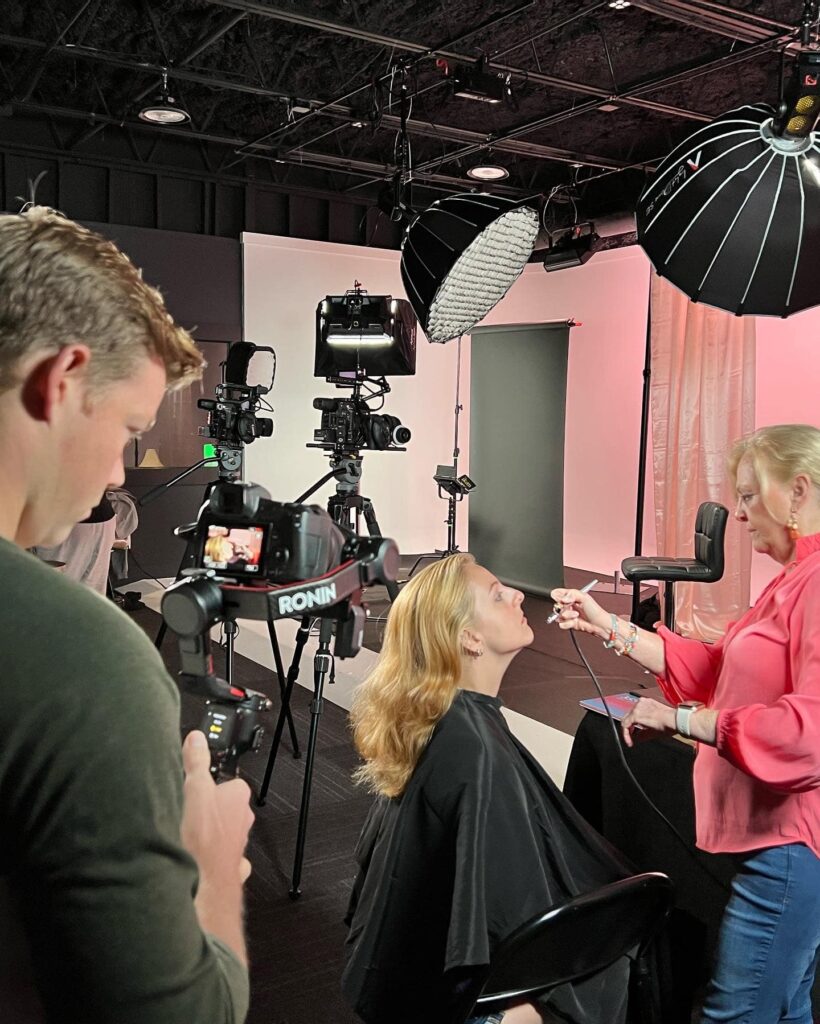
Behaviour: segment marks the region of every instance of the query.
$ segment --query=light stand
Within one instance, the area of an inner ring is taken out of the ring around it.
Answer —
[[[458,503],[475,487],[475,483],[466,475],[458,476],[458,459],[460,454],[459,441],[459,418],[463,408],[460,401],[461,346],[463,336],[459,336],[457,342],[456,388],[455,394],[453,466],[439,465],[433,479],[438,487],[438,497],[448,500],[447,531],[447,547],[419,555],[408,574],[408,580],[423,561],[440,559],[459,552],[459,548],[456,541],[457,515]]]

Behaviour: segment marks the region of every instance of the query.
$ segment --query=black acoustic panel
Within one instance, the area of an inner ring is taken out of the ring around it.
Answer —
[[[160,177],[158,184],[158,228],[165,230],[196,233],[202,233],[204,229],[203,219],[204,215],[204,183],[183,178],[169,177]]]
[[[4,208],[7,212],[18,212],[31,197],[31,187],[36,181],[36,200],[38,204],[54,207],[58,206],[58,161],[37,157],[8,154],[5,159],[6,166]]]
[[[296,195],[291,197],[289,208],[289,234],[294,237],[318,240],[325,240],[328,236],[328,201],[310,196]]]
[[[358,245],[363,243],[367,208],[358,204],[330,201],[328,215],[328,241],[337,243]]]
[[[236,186],[216,185],[214,191],[214,210],[213,233],[218,236],[238,239],[245,227],[245,193],[243,188]]]
[[[287,195],[277,192],[258,189],[255,194],[254,200],[255,210],[255,223],[252,229],[257,232],[284,236],[289,236],[289,199]]]
[[[110,203],[108,219],[111,223],[146,228],[156,227],[156,175],[113,168],[110,172]]]
[[[175,320],[194,333],[198,341],[240,341],[242,332],[241,267],[240,244],[238,240],[109,224],[89,223],[90,227],[111,239],[142,269],[144,278],[160,289]]]
[[[81,221],[106,221],[108,213],[108,172],[106,168],[79,164],[63,164],[61,167],[59,185],[59,209],[73,219]]]

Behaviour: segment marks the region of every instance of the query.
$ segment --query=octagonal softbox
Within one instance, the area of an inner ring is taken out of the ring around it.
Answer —
[[[443,343],[470,331],[503,297],[527,264],[539,232],[539,214],[523,202],[489,194],[465,193],[439,199],[416,218],[407,230],[402,246],[401,273],[407,296],[429,341]]]

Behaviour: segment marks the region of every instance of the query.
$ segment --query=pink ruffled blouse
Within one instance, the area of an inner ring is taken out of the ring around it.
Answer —
[[[795,559],[765,589],[753,607],[728,629],[724,639],[713,645],[681,637],[662,626],[658,631],[665,644],[666,674],[657,680],[670,702],[693,699],[718,709],[716,747],[698,744],[694,775],[698,847],[711,852],[741,852],[802,841],[820,857],[820,534],[797,539]]]

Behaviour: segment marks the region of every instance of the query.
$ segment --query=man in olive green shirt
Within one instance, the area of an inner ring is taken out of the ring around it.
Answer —
[[[216,788],[208,772],[209,754],[203,734],[193,732],[179,751],[177,690],[147,638],[114,605],[34,559],[24,548],[59,543],[98,501],[106,486],[123,484],[123,446],[151,425],[164,392],[198,375],[201,360],[189,336],[172,322],[159,296],[112,244],[54,213],[36,208],[21,216],[0,216],[0,757],[0,1018],[6,1023],[44,1021],[88,1024],[242,1024],[249,1004],[241,890],[249,869],[243,853],[252,819],[246,784],[236,780]]]

